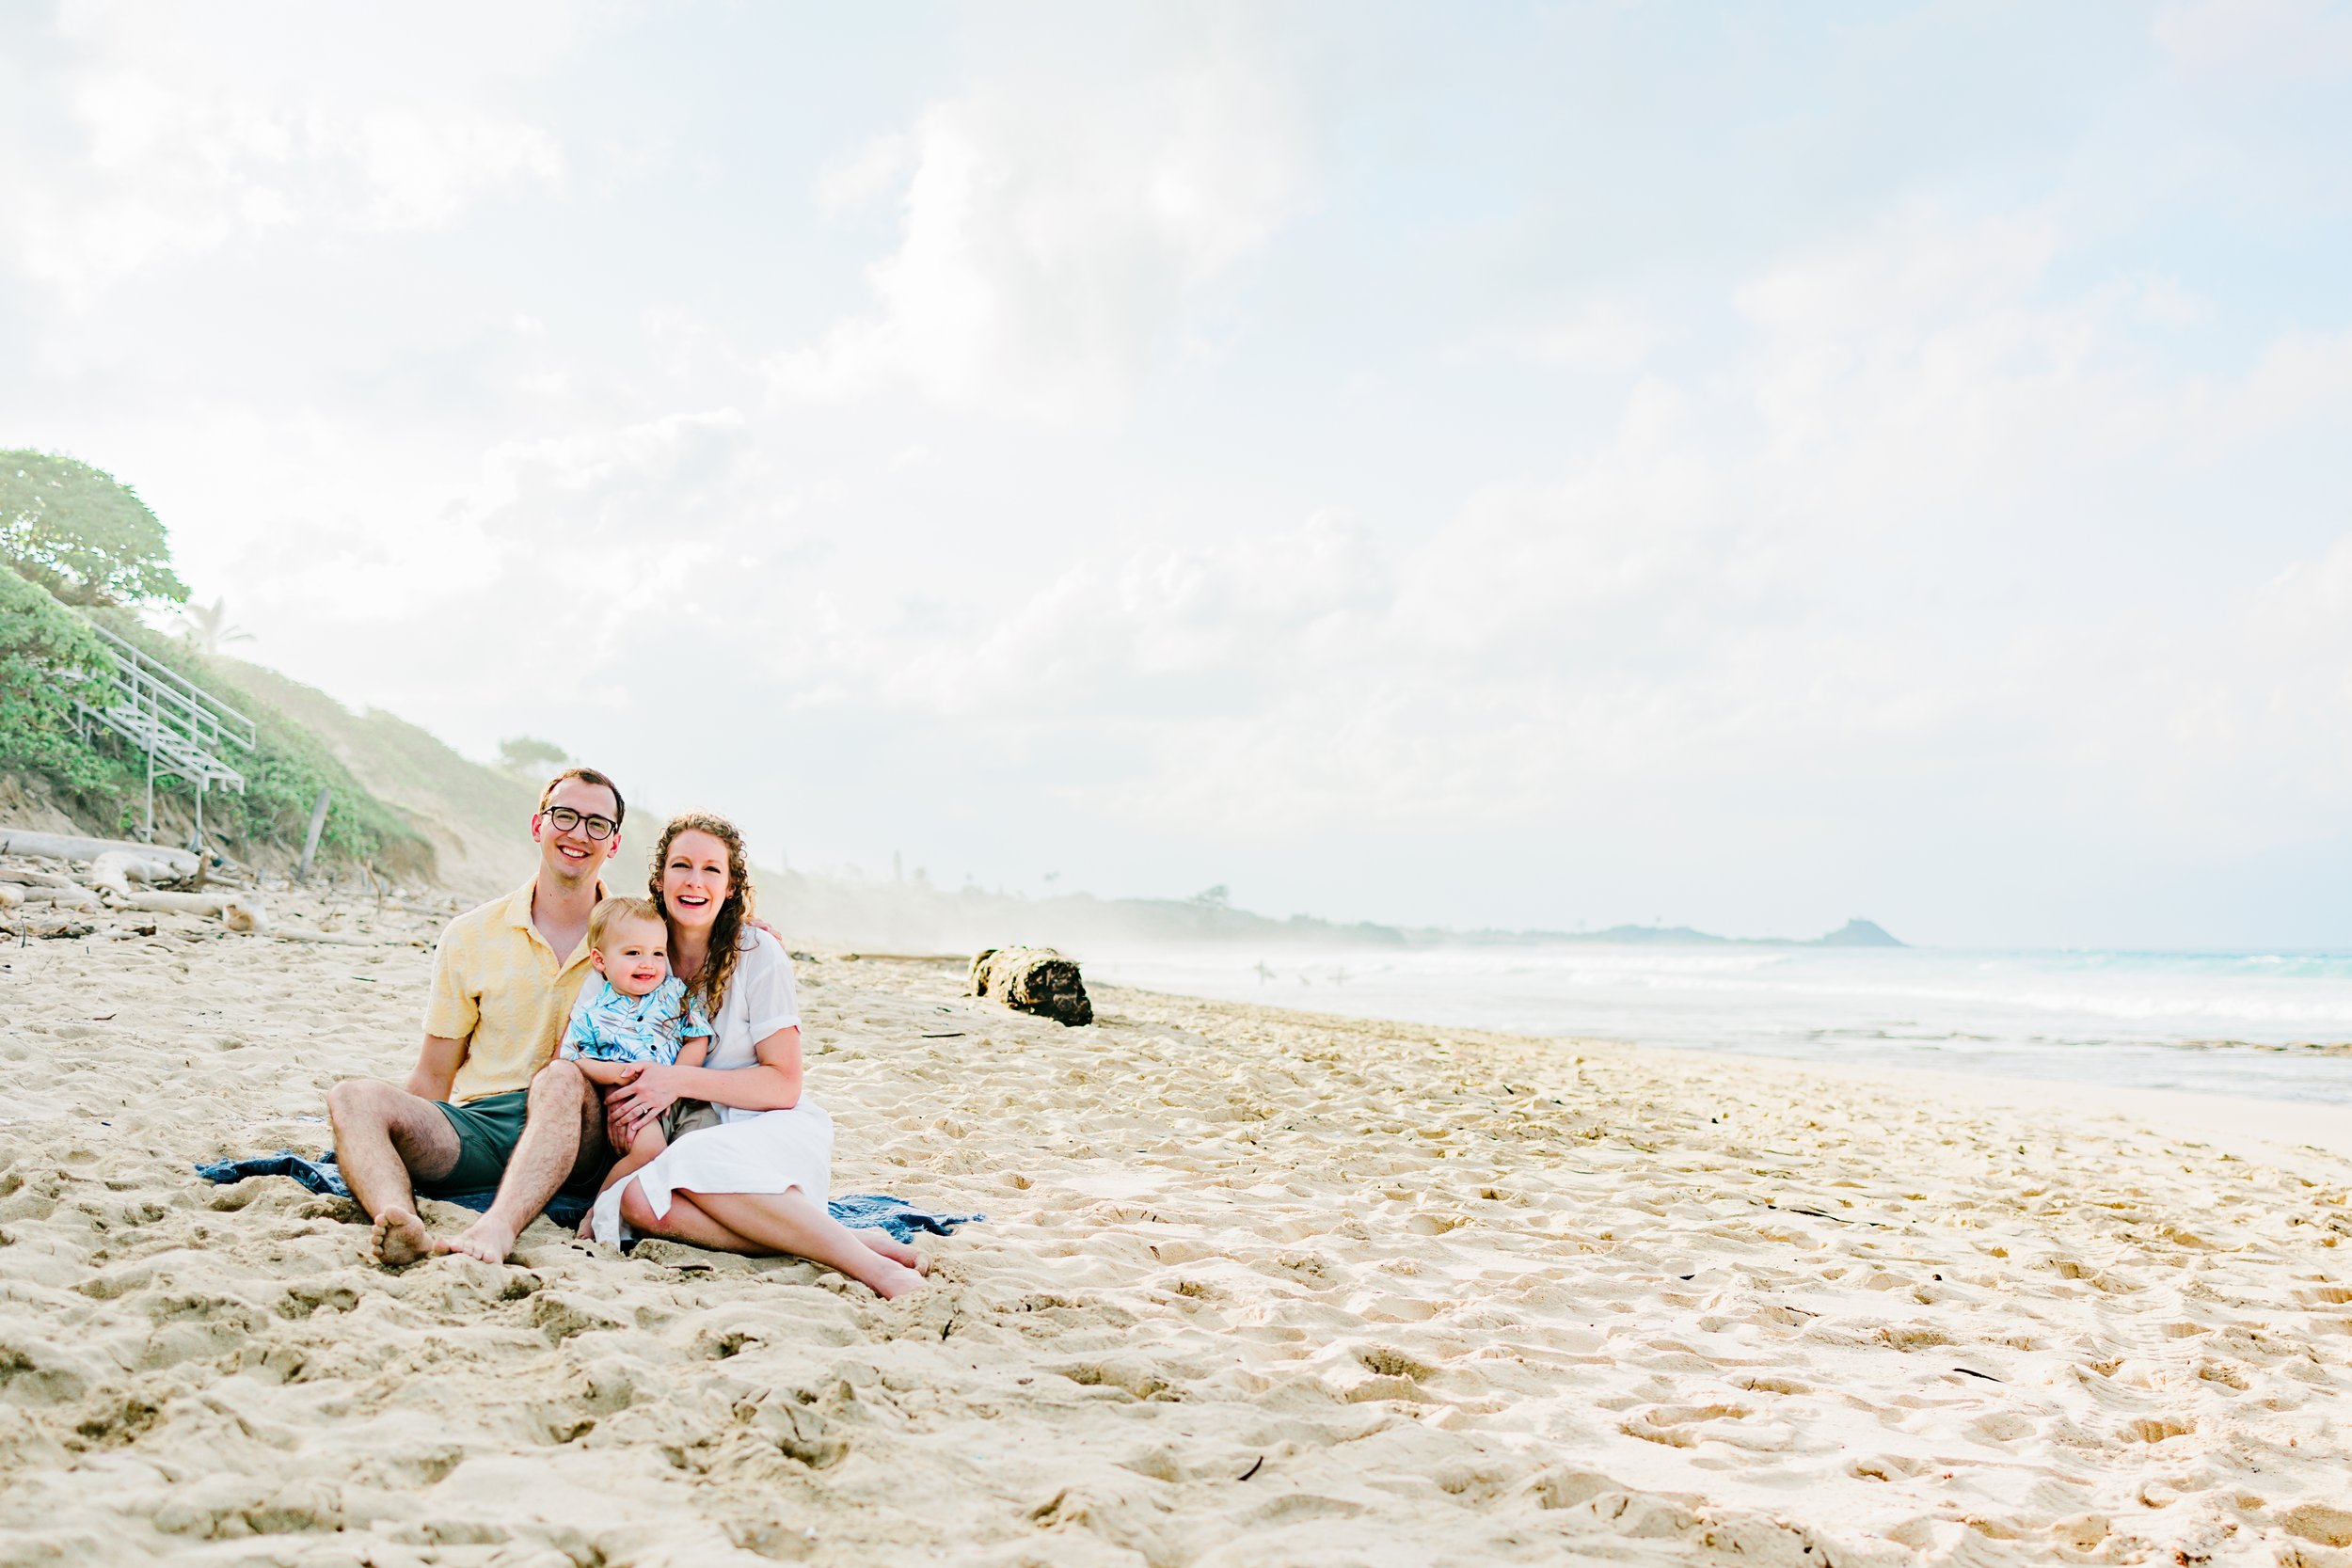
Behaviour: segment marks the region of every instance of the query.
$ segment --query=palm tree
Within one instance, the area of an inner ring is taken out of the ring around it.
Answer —
[[[183,637],[196,651],[207,657],[218,656],[228,644],[254,640],[250,633],[230,624],[223,597],[217,597],[209,605],[194,601],[183,607],[180,612],[183,625]]]

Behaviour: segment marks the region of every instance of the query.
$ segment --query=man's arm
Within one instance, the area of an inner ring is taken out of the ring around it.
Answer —
[[[423,1017],[424,1038],[418,1061],[405,1086],[412,1096],[447,1102],[455,1074],[468,1056],[470,1039],[481,1025],[479,987],[465,974],[468,944],[462,933],[472,927],[468,916],[461,916],[445,929],[434,952],[433,972]]]
[[[422,1099],[444,1101],[448,1100],[455,1073],[466,1058],[468,1041],[427,1034],[424,1037],[418,1061],[405,1085],[407,1093]]]

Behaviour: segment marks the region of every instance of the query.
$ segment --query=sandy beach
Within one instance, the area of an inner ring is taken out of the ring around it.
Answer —
[[[212,1189],[189,1166],[216,1155],[322,1147],[324,1088],[354,1071],[401,1077],[412,1057],[434,917],[287,907],[379,946],[287,944],[164,915],[152,938],[35,942],[0,951],[0,1046],[12,1084],[0,1117],[0,1563],[639,1564],[784,1561],[1028,1564],[2352,1562],[2352,1287],[2343,1264],[2352,1160],[2239,1113],[2240,1139],[2068,1085],[1966,1093],[1931,1080],[1377,1023],[1101,989],[1097,1026],[1073,1031],[964,998],[951,964],[829,958],[799,965],[812,1087],[839,1122],[836,1193],[882,1191],[989,1221],[932,1243],[933,1285],[900,1305],[803,1265],[721,1259],[654,1242],[627,1258],[535,1225],[507,1267],[441,1259],[391,1275],[363,1265],[357,1210],[273,1179]]]

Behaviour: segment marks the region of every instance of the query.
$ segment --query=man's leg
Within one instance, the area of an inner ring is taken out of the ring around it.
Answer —
[[[374,1262],[395,1268],[414,1260],[430,1250],[430,1239],[415,1211],[414,1179],[438,1180],[455,1167],[461,1150],[457,1134],[437,1104],[377,1080],[354,1079],[338,1082],[328,1091],[327,1103],[340,1166],[355,1198],[374,1221],[370,1248]]]
[[[592,1085],[575,1065],[559,1059],[548,1063],[531,1081],[524,1131],[506,1167],[490,1210],[456,1238],[436,1240],[434,1250],[465,1254],[490,1262],[503,1262],[513,1250],[517,1236],[569,1178],[583,1155],[583,1139],[592,1133],[589,1115],[598,1101]]]

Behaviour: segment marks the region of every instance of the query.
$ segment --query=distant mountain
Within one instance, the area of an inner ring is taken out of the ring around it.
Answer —
[[[1621,925],[1596,931],[1568,933],[1549,931],[1482,931],[1455,939],[1484,944],[1524,944],[1564,942],[1624,945],[1754,945],[1865,947],[1902,947],[1906,945],[1872,921],[1855,918],[1835,931],[1811,939],[1779,938],[1731,938],[1700,931],[1690,927]],[[1446,940],[1445,933],[1417,932],[1412,935],[1419,940]]]
[[[1905,945],[1872,922],[1856,920],[1816,939],[1724,937],[1683,927],[1620,926],[1590,932],[1404,927],[1367,922],[1334,922],[1305,915],[1272,918],[1217,901],[1095,897],[1086,893],[1034,899],[968,887],[953,893],[920,885],[787,873],[761,873],[762,908],[785,928],[835,943],[886,951],[945,951],[1016,942],[1057,945],[1080,954],[1096,947],[1205,943],[1273,950],[1299,945],[1395,948],[1541,946],[1559,943],[1672,946],[1899,947]]]
[[[1875,923],[1865,919],[1851,918],[1839,929],[1814,940],[1810,945],[1861,947],[1902,947],[1906,945]]]

